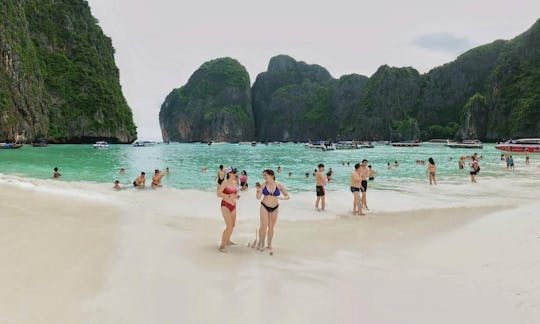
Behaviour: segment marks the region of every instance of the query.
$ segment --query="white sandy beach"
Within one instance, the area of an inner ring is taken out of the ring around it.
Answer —
[[[0,221],[0,323],[538,323],[540,319],[540,232],[539,171],[531,168],[531,176],[517,179],[480,178],[478,184],[452,182],[430,187],[426,184],[404,184],[402,190],[394,191],[372,189],[367,197],[371,210],[367,217],[351,216],[351,193],[329,191],[327,212],[315,212],[312,193],[293,194],[292,200],[282,202],[274,242],[274,256],[246,247],[253,238],[258,222],[258,205],[253,192],[244,193],[239,202],[239,216],[233,239],[239,244],[224,255],[216,250],[224,226],[218,208],[219,201],[213,193],[173,189],[113,192],[108,185],[24,179],[7,176],[0,176],[1,213]]]

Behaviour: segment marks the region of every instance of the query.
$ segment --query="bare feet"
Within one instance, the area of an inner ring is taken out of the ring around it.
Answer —
[[[225,246],[220,246],[218,249],[219,251],[223,253],[227,253],[228,252]]]
[[[230,241],[227,243],[228,246],[233,245],[238,245],[234,242]]]

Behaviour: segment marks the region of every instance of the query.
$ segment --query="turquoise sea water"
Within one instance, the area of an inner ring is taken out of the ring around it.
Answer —
[[[437,166],[437,176],[440,181],[468,181],[468,170],[458,170],[458,158],[463,155],[470,155],[476,152],[483,157],[481,163],[481,176],[503,176],[508,173],[500,159],[501,151],[496,150],[493,144],[485,144],[483,149],[454,149],[439,145],[425,145],[414,148],[396,148],[386,145],[379,145],[372,149],[342,150],[324,152],[305,148],[303,144],[260,144],[256,146],[233,144],[183,144],[173,143],[168,145],[162,144],[149,147],[134,147],[130,145],[111,145],[110,149],[100,150],[93,149],[91,145],[52,145],[42,148],[37,148],[26,145],[22,149],[10,150],[0,150],[0,173],[42,179],[51,178],[55,166],[59,167],[63,181],[89,181],[101,183],[112,183],[116,178],[125,184],[130,184],[141,171],[145,171],[149,179],[156,168],[163,169],[168,166],[172,172],[164,180],[164,185],[171,188],[211,190],[215,188],[214,178],[219,165],[231,165],[248,172],[249,182],[252,185],[261,179],[260,175],[262,170],[268,168],[276,170],[279,165],[283,171],[276,177],[292,191],[311,190],[314,185],[313,171],[319,163],[324,163],[327,171],[330,166],[335,171],[328,190],[347,189],[351,170],[356,162],[367,159],[377,172],[376,180],[371,184],[380,189],[391,188],[397,182],[426,180],[426,165],[417,165],[415,160],[426,160],[433,156]],[[517,167],[524,164],[524,156],[514,156]],[[387,162],[399,161],[400,166],[387,170]],[[126,175],[118,175],[119,168],[126,168]],[[204,166],[208,168],[208,172],[202,174],[200,170]],[[307,171],[309,178],[304,177]]]

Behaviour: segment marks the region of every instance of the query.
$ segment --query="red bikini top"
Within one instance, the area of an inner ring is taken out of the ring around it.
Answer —
[[[237,189],[235,188],[225,187],[225,189],[223,191],[224,194],[230,194],[237,193]]]

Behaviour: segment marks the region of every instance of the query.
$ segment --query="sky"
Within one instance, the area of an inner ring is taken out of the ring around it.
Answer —
[[[253,83],[257,75],[266,70],[271,57],[285,53],[300,61],[325,67],[334,78],[353,73],[370,76],[383,64],[399,67],[411,66],[424,73],[435,67],[451,61],[468,49],[499,39],[510,39],[525,31],[540,17],[540,0],[457,0],[449,1],[427,0],[392,1],[337,0],[316,2],[312,0],[280,0],[268,1],[246,0],[199,0],[195,1],[169,0],[87,0],[94,14],[106,35],[112,39],[123,92],[133,112],[140,140],[161,140],[159,121],[159,110],[167,95],[174,89],[184,85],[192,73],[206,61],[221,57],[233,57],[245,66]]]

